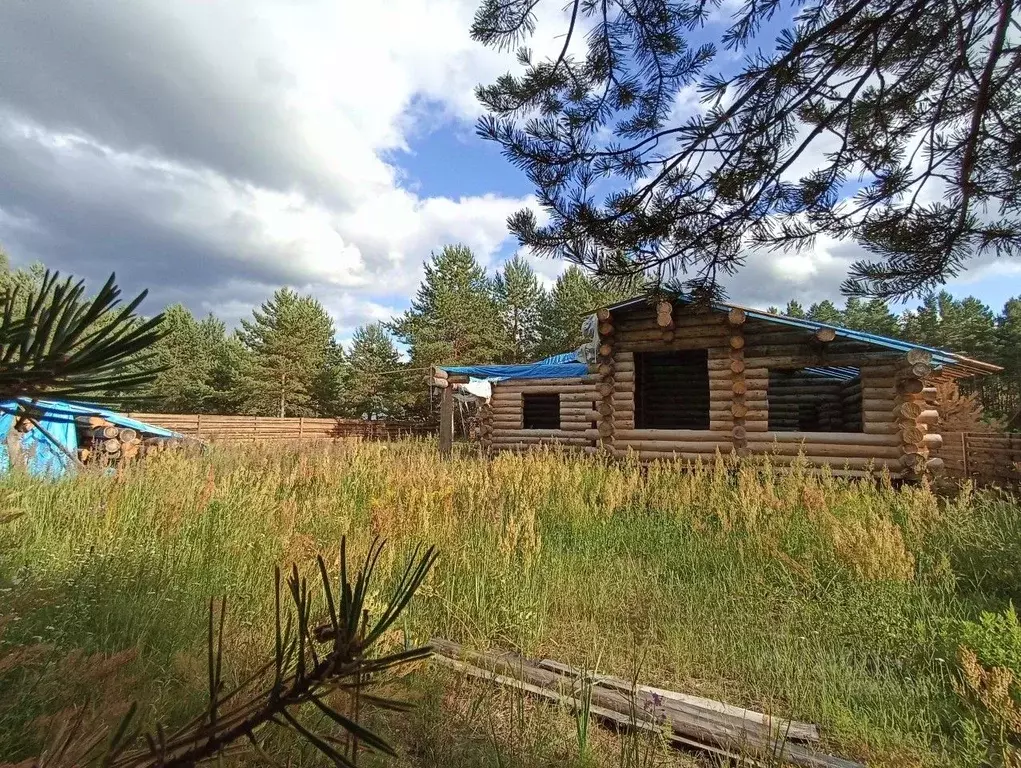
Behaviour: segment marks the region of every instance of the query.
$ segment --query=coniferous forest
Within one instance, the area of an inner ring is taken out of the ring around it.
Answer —
[[[164,335],[156,347],[156,363],[162,370],[151,385],[124,404],[158,412],[382,418],[420,418],[428,415],[430,404],[422,376],[433,364],[520,363],[571,350],[582,343],[581,318],[597,306],[639,294],[642,285],[602,279],[573,264],[549,288],[545,287],[525,258],[515,256],[489,275],[469,248],[452,244],[431,255],[425,264],[424,278],[405,312],[389,321],[360,325],[346,344],[338,342],[333,320],[318,299],[282,286],[233,329],[212,314],[200,318],[180,304],[164,308]],[[849,297],[843,307],[827,300],[806,307],[793,298],[784,306],[767,310],[943,348],[1004,366],[1004,375],[984,380],[987,414],[1009,419],[1021,377],[1021,295],[994,309],[973,296],[955,297],[945,290],[927,295],[912,308],[895,313],[884,300]],[[42,279],[42,264],[13,270],[5,258],[0,266],[2,284],[30,287]]]

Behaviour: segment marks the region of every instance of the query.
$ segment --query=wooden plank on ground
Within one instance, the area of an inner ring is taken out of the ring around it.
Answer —
[[[635,686],[628,681],[610,676],[597,674],[591,677],[593,682],[628,694],[635,693],[650,701],[657,697],[665,701],[719,713],[740,723],[756,725],[775,733],[786,734],[786,738],[792,741],[818,741],[820,737],[818,728],[815,724],[776,718],[766,714],[730,705],[723,702],[645,685]],[[538,662],[537,666],[571,677],[580,677],[582,672],[568,665],[548,659],[544,659]]]
[[[858,768],[860,764],[825,754],[816,745],[794,743],[785,735],[769,732],[762,723],[741,720],[718,711],[702,709],[676,701],[658,711],[646,712],[634,695],[593,683],[588,690],[592,706],[625,718],[628,725],[649,730],[662,729],[660,718],[665,719],[669,729],[658,731],[678,743],[759,765],[783,762],[808,768]],[[445,659],[441,664],[460,663],[463,669],[472,668],[472,675],[487,677],[501,684],[510,685],[567,703],[579,701],[562,674],[541,668],[514,654],[479,653],[442,639],[434,638],[429,644],[437,654]]]

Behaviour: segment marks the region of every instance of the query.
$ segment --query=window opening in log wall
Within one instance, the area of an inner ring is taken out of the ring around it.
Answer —
[[[822,368],[770,369],[767,394],[768,430],[778,432],[840,432],[863,433],[863,408],[861,379],[858,370],[853,368],[826,369]]]
[[[635,353],[635,428],[640,429],[674,429],[707,430],[710,423],[710,394],[707,350],[642,353]]]
[[[558,394],[532,394],[526,393],[522,395],[523,418],[523,429],[548,430],[556,430],[560,428],[560,398]]]

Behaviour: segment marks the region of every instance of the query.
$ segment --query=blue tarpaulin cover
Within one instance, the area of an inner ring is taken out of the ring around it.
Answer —
[[[11,401],[0,402],[0,438],[7,435],[11,427],[18,405],[30,408],[36,413],[40,413],[39,424],[53,439],[46,436],[41,429],[33,429],[21,436],[21,443],[29,472],[36,475],[61,476],[74,466],[68,454],[76,457],[78,446],[75,416],[99,416],[118,426],[131,428],[148,435],[168,438],[183,437],[177,433],[138,421],[102,408],[81,406],[59,401]],[[0,439],[0,471],[7,472],[10,464],[5,440]]]
[[[576,352],[568,352],[552,356],[538,362],[516,365],[460,366],[440,366],[441,369],[449,373],[467,375],[474,378],[492,381],[508,379],[547,378],[572,378],[588,374],[588,365],[577,360]]]

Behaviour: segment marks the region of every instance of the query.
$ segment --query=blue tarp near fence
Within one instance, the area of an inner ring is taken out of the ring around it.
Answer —
[[[77,456],[78,444],[75,417],[80,416],[100,416],[116,426],[131,428],[147,435],[167,438],[184,437],[177,433],[132,419],[106,409],[76,405],[57,401],[12,401],[0,402],[0,471],[5,472],[9,469],[10,462],[4,437],[8,434],[19,405],[39,414],[38,422],[42,429],[33,429],[21,436],[21,444],[29,473],[36,475],[61,476],[74,467],[71,456]]]

